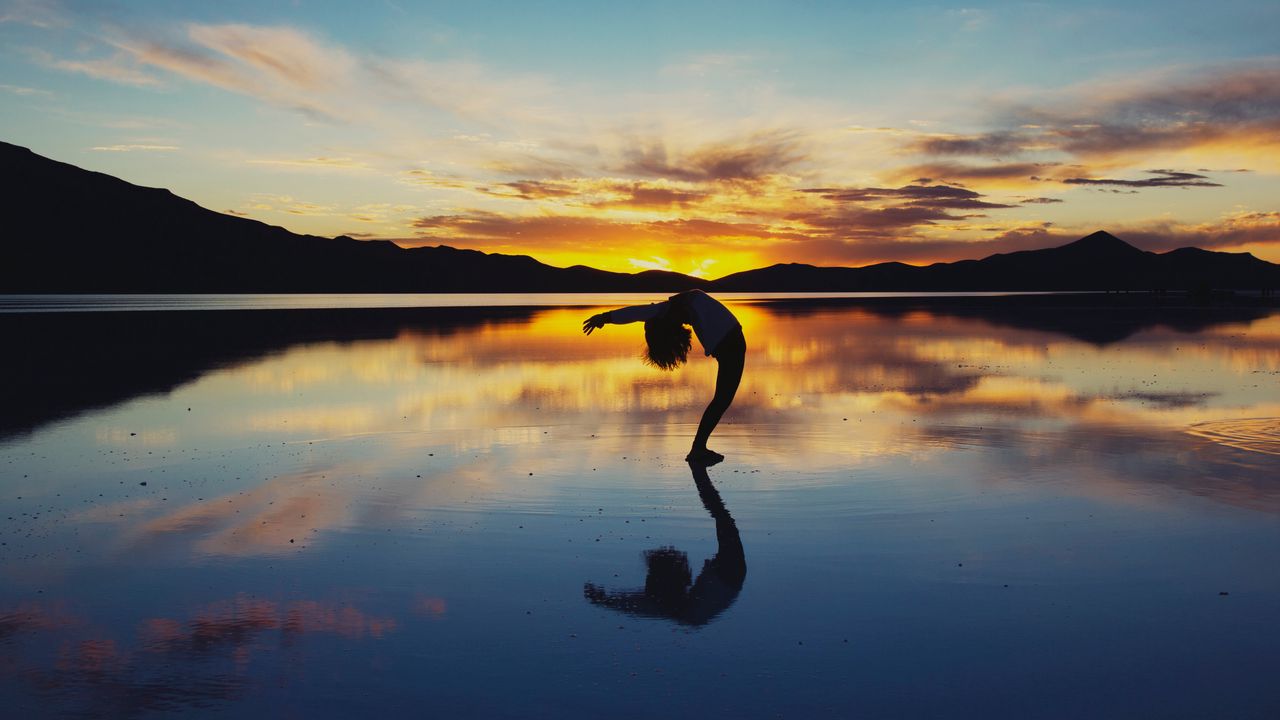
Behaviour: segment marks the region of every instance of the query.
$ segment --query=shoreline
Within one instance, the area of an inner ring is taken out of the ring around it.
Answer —
[[[560,293],[170,293],[69,294],[65,293],[0,294],[0,318],[11,316],[115,313],[302,312],[339,313],[372,311],[395,314],[435,314],[452,312],[465,315],[480,311],[524,310],[635,304],[665,297],[668,293],[594,293],[572,292]],[[1280,308],[1280,296],[1252,291],[1214,291],[1205,293],[1145,291],[993,291],[917,293],[784,293],[762,292],[713,293],[727,302],[779,307],[847,307],[851,306],[941,308],[957,307],[1028,308],[1155,308],[1178,309],[1243,308]]]

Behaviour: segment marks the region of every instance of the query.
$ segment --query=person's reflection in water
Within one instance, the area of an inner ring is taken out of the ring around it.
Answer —
[[[692,576],[687,554],[673,547],[658,548],[644,552],[647,571],[644,589],[634,590],[609,590],[588,582],[584,588],[584,595],[592,604],[611,608],[634,616],[664,618],[686,625],[702,626],[713,620],[734,602],[742,589],[746,573],[745,554],[736,525],[711,481],[705,466],[691,462],[693,478],[704,506],[715,520],[718,549],[716,554],[705,562],[696,580]]]

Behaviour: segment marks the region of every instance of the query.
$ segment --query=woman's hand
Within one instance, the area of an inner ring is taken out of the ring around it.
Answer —
[[[607,313],[601,313],[592,316],[583,322],[583,331],[586,335],[590,335],[595,329],[601,328],[608,322]]]

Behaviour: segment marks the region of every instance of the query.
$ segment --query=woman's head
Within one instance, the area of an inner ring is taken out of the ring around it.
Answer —
[[[691,346],[691,331],[672,313],[667,313],[646,321],[644,325],[646,345],[644,358],[649,364],[664,370],[673,370],[687,361],[687,356]]]

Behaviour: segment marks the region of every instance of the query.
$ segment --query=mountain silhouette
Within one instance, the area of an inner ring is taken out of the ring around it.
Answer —
[[[1280,285],[1280,265],[1263,261],[1247,253],[1229,253],[1183,248],[1160,254],[1139,249],[1104,231],[1099,231],[1059,247],[991,255],[987,258],[919,266],[890,262],[858,268],[822,267],[800,264],[784,264],[733,274],[715,281],[714,288],[720,291],[818,292],[822,291],[1059,291],[1251,289],[1273,289]]]
[[[893,261],[859,268],[783,264],[737,273],[712,281],[670,272],[615,273],[582,266],[555,268],[529,257],[487,253],[444,246],[405,249],[389,241],[301,235],[261,222],[209,210],[166,190],[137,186],[110,176],[46,158],[24,148],[0,141],[0,158],[10,182],[0,205],[13,226],[0,255],[0,292],[178,292],[678,292],[696,287],[721,292],[1000,291],[1273,289],[1280,285],[1280,266],[1249,255],[1184,248],[1160,254],[1143,251],[1102,230],[1060,247],[992,255],[983,259],[915,266]]]
[[[0,143],[0,162],[11,181],[0,206],[14,225],[0,257],[0,292],[663,292],[689,289],[703,282],[677,273],[649,271],[632,274],[609,272],[582,266],[558,269],[529,257],[485,253],[443,246],[406,249],[388,241],[361,241],[347,237],[327,238],[295,234],[276,226],[205,209],[166,190],[136,186],[116,178],[49,159],[12,144]]]

